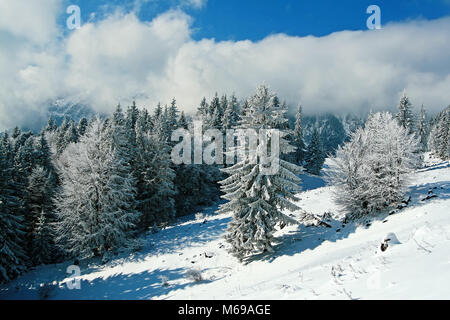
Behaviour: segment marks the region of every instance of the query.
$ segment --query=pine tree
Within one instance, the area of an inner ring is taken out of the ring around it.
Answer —
[[[79,138],[79,135],[77,130],[77,126],[73,120],[70,120],[68,128],[64,136],[64,146],[66,146],[71,143],[77,143]]]
[[[98,119],[93,122],[78,144],[70,144],[58,160],[58,166],[62,180],[62,190],[56,201],[58,219],[57,228],[57,240],[61,247],[71,256],[78,256],[85,258],[96,256],[106,256],[122,247],[133,247],[136,243],[133,239],[135,225],[139,218],[139,214],[135,209],[135,180],[132,175],[130,165],[124,158],[126,151],[124,147],[126,140],[124,133],[125,122],[120,107],[118,107],[109,126],[106,126]]]
[[[216,93],[210,104],[209,111],[209,121],[207,125],[210,128],[222,129],[223,112],[219,97],[218,96],[217,91]]]
[[[50,255],[46,256],[44,254],[39,257],[43,259],[35,259],[35,252],[40,250],[34,247],[36,240],[34,237],[37,234],[36,231],[37,226],[43,212],[52,212],[53,208],[52,198],[55,192],[54,180],[52,174],[41,166],[36,166],[30,176],[28,180],[26,201],[28,210],[27,211],[27,251],[28,255],[33,259],[33,263],[47,263],[52,261],[53,256]],[[50,223],[54,221],[54,217],[49,217],[44,223]],[[47,245],[48,249],[53,244],[50,242]],[[51,229],[48,225],[40,227]]]
[[[296,118],[293,136],[293,144],[296,149],[294,155],[293,159],[295,163],[303,167],[303,163],[305,159],[306,153],[306,148],[303,136],[302,115],[302,108],[300,105],[296,114]]]
[[[176,100],[174,97],[173,99],[170,106],[168,110],[167,120],[168,132],[168,136],[171,136],[172,132],[178,128],[178,117],[179,111],[176,104]]]
[[[158,139],[157,137],[144,132],[138,132],[137,137],[138,159],[138,166],[137,191],[138,208],[142,215],[139,226],[145,229],[152,226],[165,224],[175,218],[176,215],[174,197],[176,193],[176,189],[173,182],[175,175],[174,171],[171,167],[171,160],[169,154],[169,147],[167,143]]]
[[[434,155],[443,160],[450,159],[450,145],[449,140],[450,134],[449,130],[450,126],[450,106],[449,106],[438,114],[433,121],[431,128],[429,137],[428,142],[429,148]]]
[[[180,117],[178,121],[178,127],[181,128],[186,129],[187,131],[188,127],[188,122],[185,115],[184,111],[182,111]]]
[[[53,132],[57,130],[57,126],[55,121],[53,117],[53,115],[50,115],[48,122],[44,130],[48,132]]]
[[[143,108],[139,113],[137,123],[137,127],[139,127],[143,132],[148,133],[152,131],[153,129],[152,125],[153,125],[151,117],[146,108]]]
[[[162,116],[163,115],[163,111],[162,107],[160,103],[158,103],[156,108],[155,109],[153,119],[154,121],[158,121]],[[157,123],[152,124],[155,126],[156,124]]]
[[[158,117],[156,117],[159,112],[155,113],[154,122],[153,134],[159,139],[162,141],[168,142],[170,137],[169,135],[168,118],[168,110],[167,106],[165,106],[164,111],[162,111]]]
[[[244,100],[242,107],[242,112],[241,112],[243,116],[247,115],[247,113],[250,107],[249,106],[248,100]]]
[[[205,97],[204,97],[201,102],[200,105],[197,110],[197,116],[198,116],[203,120],[201,121],[205,122],[208,120],[209,116],[209,106],[207,102]]]
[[[82,118],[81,118],[78,124],[77,131],[79,135],[79,136],[83,136],[85,133],[87,129],[88,125],[89,124],[87,119],[84,117]]]
[[[36,225],[33,231],[32,238],[32,252],[31,257],[33,265],[47,264],[54,262],[55,249],[54,246],[54,231],[49,219],[44,211],[42,211],[37,219]]]
[[[306,154],[306,161],[305,168],[308,173],[315,175],[319,175],[325,161],[325,157],[324,153],[318,130],[315,127],[313,134],[311,142],[308,146]]]
[[[299,208],[291,202],[298,200],[294,194],[300,189],[298,185],[300,180],[295,174],[301,172],[301,168],[295,165],[280,159],[278,173],[270,176],[263,173],[265,165],[261,163],[255,164],[251,162],[251,154],[254,154],[255,150],[249,150],[248,144],[239,146],[241,152],[248,151],[241,161],[231,167],[222,169],[225,173],[230,174],[228,178],[220,182],[222,186],[222,191],[227,194],[223,197],[230,201],[220,207],[220,212],[233,212],[233,217],[228,228],[226,238],[231,245],[230,253],[242,260],[246,255],[267,251],[273,251],[272,244],[274,240],[273,233],[277,224],[283,226],[294,221],[282,213],[283,209],[295,210]],[[256,130],[273,128],[283,121],[286,110],[274,108],[273,103],[274,95],[266,86],[260,86],[255,94],[249,101],[249,111],[244,117],[241,125],[243,129],[252,128]],[[292,152],[294,148],[289,145],[284,138],[286,133],[280,132],[280,154]],[[273,138],[272,134],[268,134],[269,140]]]
[[[20,136],[21,136],[22,133],[20,129],[16,126],[13,130],[11,137],[14,141],[15,140]]]
[[[437,139],[437,148],[436,152],[439,158],[443,160],[446,160],[450,158],[449,149],[450,148],[449,144],[450,134],[449,130],[450,124],[450,105],[441,113],[438,124]]]
[[[61,125],[60,125],[56,131],[56,155],[58,156],[64,151],[67,146],[68,142],[71,138],[71,133],[70,131],[67,138],[66,134],[70,127],[70,123],[66,116],[65,116]]]
[[[26,270],[26,257],[24,249],[24,225],[21,209],[23,205],[20,197],[18,197],[18,186],[14,183],[15,171],[13,160],[13,153],[11,144],[8,136],[5,132],[0,139],[0,235],[0,283],[6,282],[16,277]]]
[[[228,102],[225,109],[223,117],[223,128],[226,129],[231,129],[238,125],[238,123],[240,119],[240,109],[239,104],[235,95],[232,95],[231,99]]]
[[[398,122],[403,128],[407,129],[410,134],[415,131],[414,130],[414,118],[413,114],[411,110],[412,105],[408,97],[407,97],[405,92],[403,92],[403,95],[398,106],[398,112],[396,116]]]
[[[424,152],[427,150],[428,133],[428,129],[427,116],[423,105],[422,104],[420,111],[417,124],[417,132],[416,132],[419,139],[419,142],[421,147],[421,151]]]

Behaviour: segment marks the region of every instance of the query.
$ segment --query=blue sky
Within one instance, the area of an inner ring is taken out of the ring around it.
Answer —
[[[90,14],[96,12],[97,19],[119,7],[126,11],[134,10],[137,14],[141,21],[150,21],[158,15],[172,8],[180,8],[193,18],[193,32],[192,37],[197,40],[204,38],[214,38],[219,41],[226,40],[259,40],[271,34],[280,33],[285,33],[292,36],[304,36],[308,35],[323,36],[337,31],[348,30],[361,30],[366,29],[366,20],[369,15],[364,12],[369,5],[376,4],[382,9],[382,24],[420,18],[425,19],[434,19],[445,16],[450,15],[450,0],[321,0],[310,1],[288,0],[198,0],[205,2],[200,8],[187,4],[188,0],[142,0],[138,1],[110,0],[71,0],[65,2],[80,5],[83,21],[89,20]]]

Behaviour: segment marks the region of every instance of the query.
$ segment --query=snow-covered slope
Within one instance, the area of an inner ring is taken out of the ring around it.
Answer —
[[[408,192],[412,199],[407,207],[392,214],[369,220],[361,226],[353,224],[342,225],[342,214],[332,201],[332,189],[319,178],[305,176],[304,181],[308,190],[301,194],[300,206],[308,212],[320,217],[326,212],[331,214],[323,221],[328,225],[314,226],[301,225],[287,227],[277,233],[279,241],[276,254],[256,257],[242,265],[227,254],[223,237],[230,215],[214,215],[215,207],[205,211],[204,218],[189,217],[179,223],[146,238],[146,246],[141,252],[127,257],[120,257],[104,266],[95,261],[81,262],[81,290],[69,290],[66,284],[73,280],[65,274],[68,263],[39,267],[5,286],[0,287],[0,299],[37,299],[42,291],[37,289],[43,284],[53,284],[48,291],[50,299],[405,299],[450,299],[450,163],[433,162],[427,158],[427,166],[413,175]],[[382,252],[379,247],[387,235],[390,239],[387,250]],[[293,216],[300,220],[301,212],[292,212]],[[202,280],[193,279],[201,274]],[[395,242],[392,233],[398,238]]]

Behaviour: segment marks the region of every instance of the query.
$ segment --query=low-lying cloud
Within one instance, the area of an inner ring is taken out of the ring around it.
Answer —
[[[322,37],[295,37],[282,34],[271,35],[260,41],[216,41],[212,39],[192,40],[192,18],[178,9],[160,15],[150,22],[142,22],[132,13],[117,12],[100,21],[85,24],[65,37],[56,22],[62,4],[56,0],[44,0],[24,22],[21,16],[24,10],[22,5],[9,6],[11,1],[0,0],[0,129],[21,125],[29,126],[36,117],[44,112],[47,102],[59,97],[76,96],[100,112],[109,112],[120,102],[125,105],[135,98],[140,105],[151,109],[160,101],[167,104],[174,96],[183,110],[193,113],[203,96],[212,97],[216,91],[246,97],[262,82],[269,85],[292,106],[302,103],[306,112],[366,112],[370,109],[394,109],[404,88],[416,106],[424,104],[431,114],[450,104],[450,17],[429,21],[411,21],[383,26],[382,30],[368,31],[341,31]]]

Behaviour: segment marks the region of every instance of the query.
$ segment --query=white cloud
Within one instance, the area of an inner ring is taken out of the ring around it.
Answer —
[[[17,37],[26,39],[34,43],[41,43],[49,41],[57,35],[57,30],[55,22],[58,11],[60,8],[60,0],[43,0],[39,1],[19,0],[0,0],[0,30],[3,32],[7,32]]]
[[[306,112],[343,111],[364,111],[395,107],[402,91],[406,89],[415,105],[425,104],[429,111],[438,111],[450,103],[450,32],[450,18],[428,21],[412,21],[384,26],[383,30],[337,32],[324,37],[293,37],[281,34],[272,35],[260,41],[217,42],[211,39],[196,41],[191,38],[191,17],[178,10],[164,13],[150,22],[142,22],[132,13],[115,13],[103,20],[85,24],[64,40],[55,43],[55,24],[50,22],[45,28],[42,45],[37,47],[32,34],[0,25],[0,40],[7,44],[0,53],[0,128],[27,123],[40,111],[36,106],[49,99],[63,95],[81,95],[99,111],[111,111],[119,101],[125,104],[136,96],[139,104],[152,108],[159,100],[166,104],[174,95],[184,110],[193,112],[203,96],[211,97],[216,91],[236,94],[242,97],[249,95],[259,83],[265,81],[292,105],[302,103]]]
[[[207,0],[181,0],[181,4],[186,6],[190,6],[196,8],[196,9],[200,9],[206,6]]]

